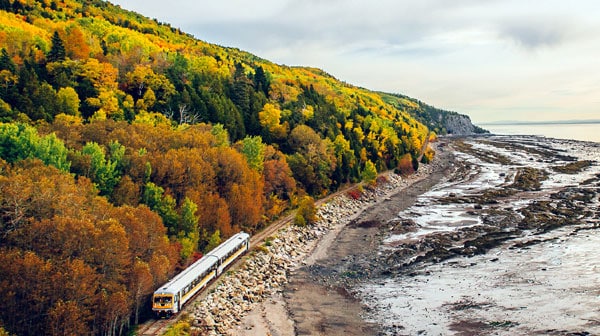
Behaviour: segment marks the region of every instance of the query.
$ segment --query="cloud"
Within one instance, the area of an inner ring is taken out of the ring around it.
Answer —
[[[600,50],[600,23],[597,16],[600,11],[600,0],[579,0],[572,2],[561,0],[414,0],[224,0],[208,2],[193,0],[178,0],[166,6],[163,0],[110,0],[193,34],[200,39],[221,45],[240,48],[277,63],[318,67],[347,82],[374,89],[408,94],[437,106],[470,114],[476,120],[512,118],[504,114],[516,110],[514,119],[521,117],[523,110],[541,111],[556,107],[597,114],[597,89],[600,85],[600,74],[589,70],[595,68]]]
[[[504,24],[500,29],[501,35],[511,40],[517,44],[527,49],[535,49],[543,47],[556,47],[577,37],[578,28],[576,24],[563,19],[556,18],[548,19],[539,19],[525,18],[518,21],[512,21]]]

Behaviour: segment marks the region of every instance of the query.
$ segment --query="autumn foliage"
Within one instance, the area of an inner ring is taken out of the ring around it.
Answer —
[[[0,247],[0,294],[4,299],[4,308],[0,314],[3,322],[10,327],[10,331],[20,335],[49,334],[84,334],[109,332],[128,324],[133,311],[138,311],[152,289],[167,279],[177,260],[176,252],[166,237],[166,231],[159,216],[144,205],[115,207],[98,194],[91,181],[83,176],[77,179],[37,160],[26,160],[13,167],[4,165],[0,177],[0,210],[2,243]]]
[[[305,225],[316,220],[314,200],[355,181],[375,182],[378,171],[397,168],[404,173],[416,168],[412,159],[417,156],[429,131],[400,106],[379,94],[343,83],[318,69],[280,66],[238,50],[216,46],[195,39],[168,24],[153,21],[104,1],[46,0],[0,0],[0,297],[4,299],[0,315],[0,325],[10,333],[22,335],[56,334],[122,335],[148,313],[148,298],[153,291],[194,258],[240,230],[255,232],[297,204],[299,208],[296,224]],[[434,153],[427,151],[424,159],[430,160]]]
[[[414,173],[415,171],[413,158],[408,154],[405,154],[405,155],[401,157],[398,163],[396,170],[397,173],[403,176],[408,176]]]

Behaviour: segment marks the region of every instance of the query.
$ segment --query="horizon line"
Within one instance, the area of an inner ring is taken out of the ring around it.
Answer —
[[[570,120],[557,120],[539,121],[517,120],[492,121],[486,122],[480,122],[476,125],[534,125],[557,124],[595,124],[600,123],[600,119],[574,119]]]

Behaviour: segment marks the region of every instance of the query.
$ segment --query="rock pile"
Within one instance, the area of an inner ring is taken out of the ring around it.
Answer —
[[[190,313],[193,317],[193,328],[201,334],[214,335],[224,334],[239,324],[242,318],[259,303],[267,299],[274,293],[282,290],[282,286],[288,282],[288,274],[300,265],[322,236],[338,225],[345,225],[354,216],[367,206],[387,197],[409,182],[395,174],[388,174],[386,182],[380,184],[375,188],[366,188],[358,199],[354,199],[345,194],[341,194],[318,208],[318,223],[307,227],[288,226],[279,231],[277,235],[250,253],[239,268],[222,276],[218,285],[215,290],[207,294],[205,298],[196,302]],[[429,166],[422,166],[415,178],[428,171]]]

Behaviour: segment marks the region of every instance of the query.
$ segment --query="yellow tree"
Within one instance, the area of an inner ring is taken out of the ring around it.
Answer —
[[[60,88],[57,94],[58,102],[60,110],[60,113],[63,113],[67,115],[78,116],[80,115],[79,111],[80,101],[79,97],[76,91],[71,87],[64,87]]]
[[[133,71],[126,74],[126,91],[131,94],[134,98],[141,99],[147,99],[144,95],[148,89],[152,89],[156,99],[156,103],[161,104],[166,104],[169,98],[176,92],[174,86],[165,75],[155,73],[149,65],[136,65]]]
[[[278,107],[270,103],[264,104],[263,110],[259,112],[259,121],[262,127],[267,130],[268,134],[272,135],[276,139],[281,139],[285,137],[287,133],[287,126],[280,123],[281,115],[281,111]]]

